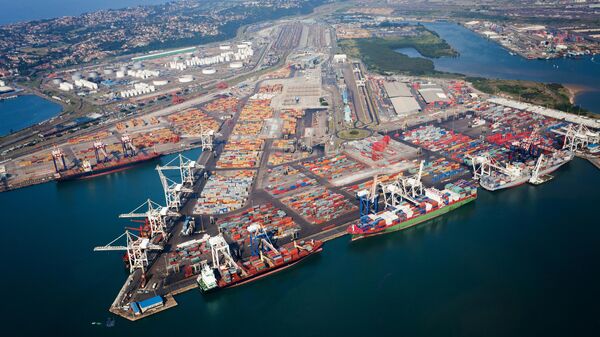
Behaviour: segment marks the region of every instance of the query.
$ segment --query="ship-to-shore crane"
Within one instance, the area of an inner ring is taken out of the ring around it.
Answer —
[[[130,273],[140,268],[144,274],[145,273],[145,269],[148,264],[148,257],[147,252],[153,250],[162,250],[164,247],[151,243],[149,238],[142,238],[126,230],[124,233],[106,245],[95,247],[93,251],[125,251],[129,262]],[[126,245],[113,245],[118,241],[125,237],[126,241]]]
[[[145,218],[150,228],[150,233],[152,237],[159,235],[166,237],[167,231],[167,218],[170,217],[179,216],[179,213],[169,210],[168,208],[158,204],[150,199],[146,199],[148,200],[133,210],[131,212],[119,215],[119,218]]]

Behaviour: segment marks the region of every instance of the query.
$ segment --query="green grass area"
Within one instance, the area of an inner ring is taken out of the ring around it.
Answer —
[[[352,129],[348,129],[340,131],[337,133],[337,137],[338,137],[345,140],[355,140],[362,139],[368,137],[372,134],[372,131],[365,129],[358,129],[354,128]]]
[[[493,79],[489,79],[478,77],[466,77],[465,80],[472,83],[475,88],[483,92],[497,95],[502,94],[518,100],[567,112],[586,115],[592,117],[597,117],[596,115],[576,105],[571,104],[570,99],[570,94],[567,88],[560,84],[556,83],[542,83],[529,81]]]
[[[344,52],[354,58],[360,58],[367,66],[372,71],[383,73],[406,73],[414,75],[421,75],[435,73],[433,61],[421,57],[414,58],[394,51],[395,49],[411,47],[415,49],[422,55],[426,57],[435,58],[445,56],[456,56],[457,52],[444,40],[434,33],[422,27],[421,33],[416,36],[385,38],[375,38],[353,39],[342,40],[339,44]]]

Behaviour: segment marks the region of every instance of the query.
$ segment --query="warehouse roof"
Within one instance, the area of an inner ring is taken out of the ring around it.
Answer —
[[[449,97],[445,94],[443,90],[440,88],[430,87],[432,88],[424,88],[419,90],[419,93],[427,104],[435,102],[448,102],[450,101]]]
[[[385,81],[384,83],[384,87],[387,93],[389,98],[398,97],[407,97],[412,96],[410,89],[405,83],[397,82],[391,82]]]
[[[392,104],[397,115],[407,115],[412,114],[418,112],[421,108],[415,98],[411,96],[412,97],[397,97],[391,98]]]

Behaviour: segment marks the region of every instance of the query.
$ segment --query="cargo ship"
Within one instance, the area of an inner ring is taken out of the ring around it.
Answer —
[[[513,164],[508,166],[512,169],[506,172],[501,172],[493,171],[488,175],[483,175],[480,179],[480,186],[489,191],[494,191],[518,186],[531,180],[533,175],[533,169],[523,164],[524,167],[520,168]],[[547,176],[561,167],[573,159],[573,153],[568,151],[557,151],[550,157],[543,167],[539,168],[538,176]]]
[[[477,188],[472,182],[464,180],[456,181],[458,182],[446,184],[444,190],[439,190],[435,188],[425,188],[423,194],[414,198],[410,202],[405,200],[401,202],[394,207],[375,214],[366,215],[359,224],[350,225],[346,231],[352,236],[352,241],[372,236],[384,234],[402,230],[409,228],[449,212],[470,202],[477,198]]]
[[[137,164],[155,159],[161,155],[158,153],[153,152],[151,153],[140,153],[130,157],[123,157],[119,159],[103,162],[99,162],[93,166],[88,160],[83,160],[81,166],[76,168],[56,173],[56,181],[65,181],[72,180],[87,179],[109,174],[116,172],[125,170],[130,168]]]
[[[233,261],[229,253],[227,248],[225,253],[222,249],[217,254],[224,263],[220,264],[220,259],[213,254],[213,269],[207,263],[203,263],[200,274],[197,278],[197,283],[202,291],[206,292],[220,288],[226,288],[241,285],[262,278],[290,267],[310,256],[314,254],[322,251],[323,242],[318,240],[311,240],[309,241],[302,241],[298,243],[294,242],[284,245],[278,249],[271,246],[272,249],[264,253],[244,259],[240,261]],[[220,236],[209,238],[209,245],[218,247],[228,247],[224,239]]]

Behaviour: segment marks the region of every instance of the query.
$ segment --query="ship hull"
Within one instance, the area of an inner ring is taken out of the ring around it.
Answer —
[[[255,274],[251,276],[229,284],[220,288],[230,288],[238,286],[261,279],[275,273],[282,271],[291,267],[297,264],[311,256],[322,251],[322,247],[320,247],[307,255],[299,258],[298,260],[292,261],[286,264],[284,264],[267,269],[266,268],[264,272]]]
[[[501,189],[505,189],[515,187],[523,184],[529,181],[531,177],[529,175],[519,179],[500,185],[496,186],[492,186],[485,184],[480,184],[482,188],[483,188],[489,191],[496,191]],[[571,160],[567,160],[558,164],[545,169],[538,172],[539,176],[547,175],[557,170]]]
[[[56,179],[58,182],[63,181],[78,180],[89,179],[117,172],[126,170],[138,164],[152,160],[158,158],[161,154],[151,154],[143,157],[128,161],[122,160],[110,166],[99,168],[94,167],[91,171],[69,173],[61,175],[60,177]]]
[[[351,240],[354,241],[368,237],[390,233],[403,230],[417,225],[440,216],[458,208],[475,200],[477,196],[472,196],[456,202],[445,207],[437,209],[417,217],[412,218],[394,225],[387,227],[379,232],[370,233],[352,234]]]

